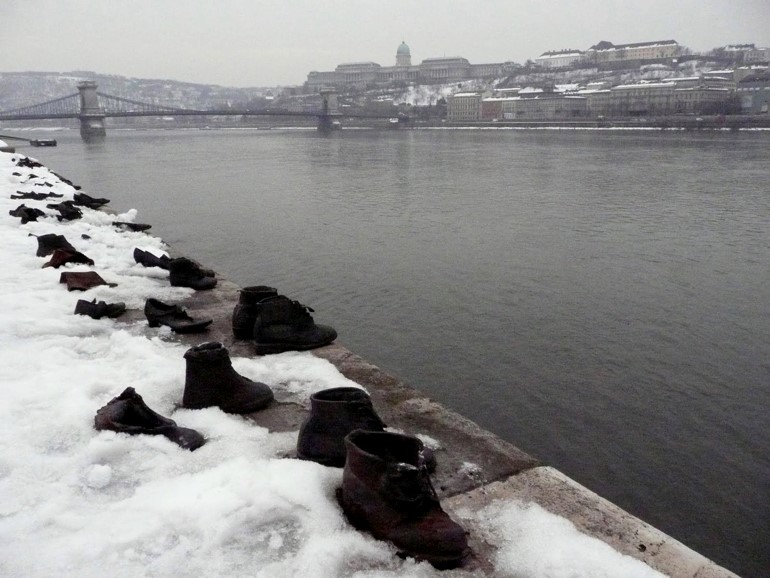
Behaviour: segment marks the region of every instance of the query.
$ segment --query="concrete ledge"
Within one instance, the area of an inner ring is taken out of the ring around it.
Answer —
[[[721,567],[674,539],[628,513],[551,467],[537,467],[510,477],[506,480],[493,483],[446,500],[443,505],[460,519],[462,510],[477,511],[500,501],[534,502],[550,512],[569,520],[581,531],[606,543],[619,552],[642,561],[651,567],[673,578],[739,578],[735,574]],[[478,541],[472,545],[482,558],[485,553],[492,555],[489,545]],[[470,531],[471,536],[477,535],[468,519],[463,519],[463,523]]]

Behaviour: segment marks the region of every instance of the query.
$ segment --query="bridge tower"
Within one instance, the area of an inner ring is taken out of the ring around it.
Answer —
[[[91,80],[78,83],[77,87],[79,91],[80,103],[80,133],[82,138],[87,141],[106,137],[105,120],[105,114],[99,105],[97,93],[97,84]]]
[[[321,88],[320,93],[322,97],[322,103],[321,114],[319,114],[319,124],[318,128],[322,133],[341,128],[341,125],[336,118],[341,116],[338,103],[337,94],[335,90],[331,88]]]

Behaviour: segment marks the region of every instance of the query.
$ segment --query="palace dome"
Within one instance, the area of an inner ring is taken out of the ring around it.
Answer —
[[[402,42],[397,49],[397,55],[410,55],[410,50],[408,46],[405,42],[402,41]]]

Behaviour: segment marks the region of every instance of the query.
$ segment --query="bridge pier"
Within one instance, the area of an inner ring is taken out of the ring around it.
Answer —
[[[319,122],[318,126],[318,130],[323,133],[327,133],[334,130],[338,130],[342,128],[338,118],[342,116],[339,110],[336,90],[328,88],[322,88],[320,92],[322,99],[321,114],[318,115]]]
[[[96,140],[105,138],[106,132],[105,119],[106,115],[99,105],[98,96],[96,91],[97,87],[96,83],[92,81],[84,81],[77,84],[79,92],[80,102],[80,114],[79,114],[81,138],[86,141]]]

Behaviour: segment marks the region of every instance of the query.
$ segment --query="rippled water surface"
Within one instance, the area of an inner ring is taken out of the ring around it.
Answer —
[[[243,286],[267,283],[315,308],[317,321],[335,326],[344,345],[723,565],[745,576],[770,576],[770,133],[509,131],[344,131],[326,138],[310,131],[110,131],[104,143],[85,145],[74,131],[56,134],[57,149],[20,149],[80,184],[89,195],[110,197],[114,209],[138,208],[140,222],[153,223],[152,232]]]

